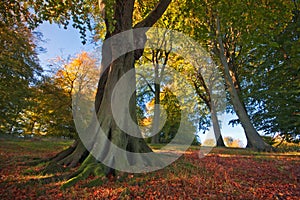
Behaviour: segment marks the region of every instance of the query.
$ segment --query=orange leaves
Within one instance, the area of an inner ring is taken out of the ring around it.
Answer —
[[[37,157],[47,157],[52,148],[48,151],[38,152],[27,146],[22,148],[7,142],[0,140],[0,199],[113,199],[283,199],[298,200],[300,196],[299,185],[300,163],[300,158],[296,156],[283,156],[277,157],[272,154],[248,155],[233,155],[225,154],[227,150],[225,148],[223,153],[217,152],[221,155],[211,154],[199,160],[197,151],[190,151],[173,164],[161,170],[152,173],[134,174],[118,173],[118,177],[104,180],[101,186],[86,188],[82,186],[96,177],[90,177],[71,188],[64,190],[59,189],[64,180],[58,181],[51,177],[55,175],[43,176],[34,176],[29,173],[23,173],[29,170],[29,166],[24,165],[24,162]],[[37,172],[33,169],[32,173]]]
[[[95,92],[97,83],[99,78],[99,69],[97,64],[97,60],[89,53],[83,51],[74,58],[72,58],[69,62],[62,59],[58,57],[57,61],[60,66],[60,68],[57,72],[54,80],[57,84],[61,88],[66,92],[72,95],[77,92],[82,93],[88,93],[92,94]]]

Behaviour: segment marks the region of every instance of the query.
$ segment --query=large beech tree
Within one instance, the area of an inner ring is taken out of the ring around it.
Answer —
[[[24,19],[29,27],[34,28],[44,21],[47,21],[61,24],[66,28],[69,23],[72,22],[73,27],[79,29],[84,42],[86,42],[86,33],[87,29],[101,31],[106,30],[105,38],[103,42],[102,53],[101,73],[95,100],[95,109],[97,118],[104,133],[110,142],[127,151],[140,153],[153,151],[147,145],[143,138],[135,137],[129,135],[119,128],[114,119],[110,102],[114,87],[119,80],[125,73],[134,68],[134,62],[141,57],[146,39],[146,33],[148,28],[144,29],[137,35],[132,35],[133,41],[126,41],[130,46],[134,46],[139,43],[139,50],[128,52],[114,60],[112,60],[122,44],[118,43],[110,43],[106,41],[113,36],[128,30],[147,27],[152,27],[163,14],[172,0],[164,0],[156,1],[153,7],[150,6],[148,14],[138,22],[133,22],[133,14],[135,6],[135,0],[87,0],[63,1],[51,0],[47,1],[41,0],[17,1],[13,0],[9,0],[9,3],[1,3],[0,7],[6,15],[4,16],[4,20],[12,18],[17,20]],[[47,170],[58,166],[53,164],[57,162],[66,166],[75,166],[82,163],[79,169],[64,186],[69,186],[75,183],[79,180],[92,174],[99,176],[114,174],[114,170],[100,163],[88,152],[83,144],[80,140],[76,140],[73,145],[50,160]],[[110,151],[110,144],[106,144],[99,146],[97,150],[102,158],[113,162],[116,158],[111,153],[109,158],[107,152]],[[129,103],[129,110],[131,118],[136,122],[136,110],[135,95],[134,93]],[[88,135],[95,131],[93,126],[89,126],[84,134]],[[135,88],[135,79],[133,79],[127,84]],[[134,165],[134,161],[125,161],[130,162]],[[120,114],[124,111],[120,109]],[[123,121],[128,120],[124,117]]]
[[[111,109],[111,99],[114,87],[123,75],[130,70],[134,68],[134,62],[142,56],[142,50],[133,51],[125,54],[112,61],[113,55],[120,48],[120,44],[112,42],[105,44],[105,40],[121,32],[137,28],[151,27],[161,16],[167,8],[170,2],[170,0],[159,1],[155,8],[144,19],[133,26],[133,22],[134,0],[116,0],[118,1],[104,2],[100,2],[100,7],[103,8],[102,12],[106,27],[106,34],[102,51],[102,66],[101,77],[99,80],[97,93],[96,95],[95,108],[100,125],[104,132],[112,143],[127,151],[141,153],[150,152],[151,150],[143,139],[129,135],[121,129],[116,123]],[[106,175],[114,173],[114,170],[101,164],[96,162],[95,158],[90,154],[85,161],[74,178],[68,182],[71,184],[81,178],[87,176],[91,173],[98,175],[105,173]],[[112,157],[104,158],[108,155],[104,152],[111,150],[109,145],[105,145],[96,150],[104,153],[100,153],[102,158],[108,160],[109,163],[113,163],[116,158]],[[129,102],[129,111],[132,118],[136,121],[136,109],[135,94]],[[128,84],[135,87],[135,81],[134,79]],[[137,42],[134,37],[133,43],[140,42],[140,37]],[[124,112],[122,107],[120,113]],[[95,166],[90,171],[91,166]],[[111,63],[106,67],[107,63]],[[122,92],[126,93],[129,91],[124,91]],[[127,119],[121,119],[126,121]]]
[[[119,128],[112,114],[111,101],[112,94],[115,85],[125,73],[134,68],[134,62],[142,56],[143,49],[132,51],[120,56],[116,59],[112,60],[120,47],[120,43],[113,43],[106,42],[109,38],[119,33],[136,28],[152,27],[165,11],[172,0],[160,0],[141,21],[133,23],[133,16],[135,0],[126,0],[86,1],[52,1],[46,2],[38,0],[34,0],[26,2],[20,3],[12,1],[15,6],[7,9],[14,10],[17,5],[22,12],[21,17],[27,16],[32,27],[36,26],[44,20],[52,21],[67,25],[72,18],[74,27],[79,29],[83,36],[88,28],[91,28],[91,22],[89,17],[94,16],[94,21],[99,22],[100,14],[105,24],[106,35],[103,42],[102,53],[102,67],[95,102],[95,109],[98,120],[103,132],[112,143],[127,151],[140,153],[153,151],[147,145],[144,139],[129,135]],[[60,153],[50,161],[58,162],[63,161],[64,165],[74,166],[81,162],[83,163],[79,169],[64,186],[69,186],[75,183],[79,180],[92,174],[99,176],[114,174],[114,170],[98,162],[92,155],[88,153],[82,142],[78,139],[71,147]],[[111,150],[109,144],[104,144],[97,149],[101,157],[113,163],[116,158],[112,153],[108,158],[107,152]],[[138,41],[145,45],[146,39],[146,31],[149,29],[145,29],[137,36],[132,34],[133,41],[126,41],[129,45],[134,46]],[[136,110],[135,95],[134,93],[129,103],[129,111],[133,121],[137,121],[136,116]],[[87,135],[94,131],[94,127],[90,127],[85,130]],[[30,15],[29,9],[31,6],[35,11],[34,15]],[[128,83],[129,86],[135,86],[135,79]],[[120,113],[124,112],[121,107]],[[135,161],[130,161],[133,165]],[[52,165],[48,165],[49,170]],[[12,11],[13,16],[16,13]],[[126,120],[125,115],[123,120]]]

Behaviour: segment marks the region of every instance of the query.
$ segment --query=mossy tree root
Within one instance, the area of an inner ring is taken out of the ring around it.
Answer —
[[[74,173],[70,175],[69,179],[63,184],[61,188],[64,189],[68,188],[74,185],[78,182],[86,179],[90,176],[94,176],[97,177],[97,178],[89,183],[89,185],[95,185],[96,183],[100,183],[103,177],[106,176],[108,171],[106,166],[99,162],[90,154],[89,154],[87,158],[85,160],[81,165],[79,169]]]

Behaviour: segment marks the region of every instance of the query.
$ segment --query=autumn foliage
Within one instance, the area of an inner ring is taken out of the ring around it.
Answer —
[[[300,195],[299,187],[300,161],[299,154],[254,153],[247,150],[234,150],[222,148],[216,148],[204,158],[199,159],[199,150],[190,150],[183,155],[180,159],[171,165],[161,170],[155,172],[143,174],[132,174],[120,173],[115,177],[108,179],[103,179],[103,184],[99,186],[87,185],[95,177],[90,177],[70,188],[63,190],[59,187],[64,183],[64,172],[58,172],[46,175],[40,173],[41,165],[31,166],[27,164],[39,158],[46,158],[56,153],[69,145],[70,141],[42,141],[22,140],[20,141],[0,139],[0,157],[1,161],[0,168],[0,199],[295,199],[299,199]]]

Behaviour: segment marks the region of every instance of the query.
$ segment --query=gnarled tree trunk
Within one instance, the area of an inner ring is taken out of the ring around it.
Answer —
[[[98,157],[114,166],[115,159],[121,159],[115,155],[107,152],[112,151],[112,145],[113,144],[126,151],[131,152],[143,153],[152,151],[147,145],[143,138],[134,137],[121,130],[114,118],[111,106],[111,101],[113,94],[114,87],[123,75],[130,70],[134,69],[134,63],[136,59],[139,59],[144,50],[137,50],[129,52],[113,60],[114,54],[120,49],[120,44],[116,43],[106,43],[106,40],[119,33],[136,28],[151,27],[161,16],[167,8],[171,0],[161,0],[153,10],[149,14],[146,18],[132,27],[132,19],[134,4],[134,0],[116,0],[113,4],[111,8],[106,8],[106,10],[113,9],[113,17],[110,12],[103,11],[107,30],[106,39],[102,48],[102,73],[98,84],[98,88],[96,96],[95,107],[99,123],[105,135],[112,144],[96,145],[96,143],[101,143],[101,141],[93,141],[94,137],[90,140],[94,142]],[[114,170],[97,161],[91,153],[86,154],[86,149],[82,147],[82,143],[77,141],[74,145],[54,158],[62,164],[71,163],[70,166],[74,166],[77,161],[83,161],[77,172],[73,174],[71,178],[65,185],[65,187],[71,186],[79,180],[83,179],[91,175],[102,176],[114,174]],[[128,103],[130,115],[133,121],[137,122],[136,113],[135,92]],[[122,115],[126,108],[120,107],[118,112],[123,116],[121,124],[127,125],[128,116]],[[129,90],[135,86],[135,76],[127,82]],[[126,154],[123,161],[134,165],[134,161],[126,159]],[[87,137],[93,130],[93,126],[86,130]],[[120,41],[121,43],[126,42],[130,45],[134,45],[134,41]],[[112,98],[123,98],[122,91],[120,95]],[[102,8],[106,7],[105,2],[101,2]],[[124,95],[129,91],[123,91]],[[132,38],[136,37],[132,34]],[[143,43],[147,42],[144,39]]]

